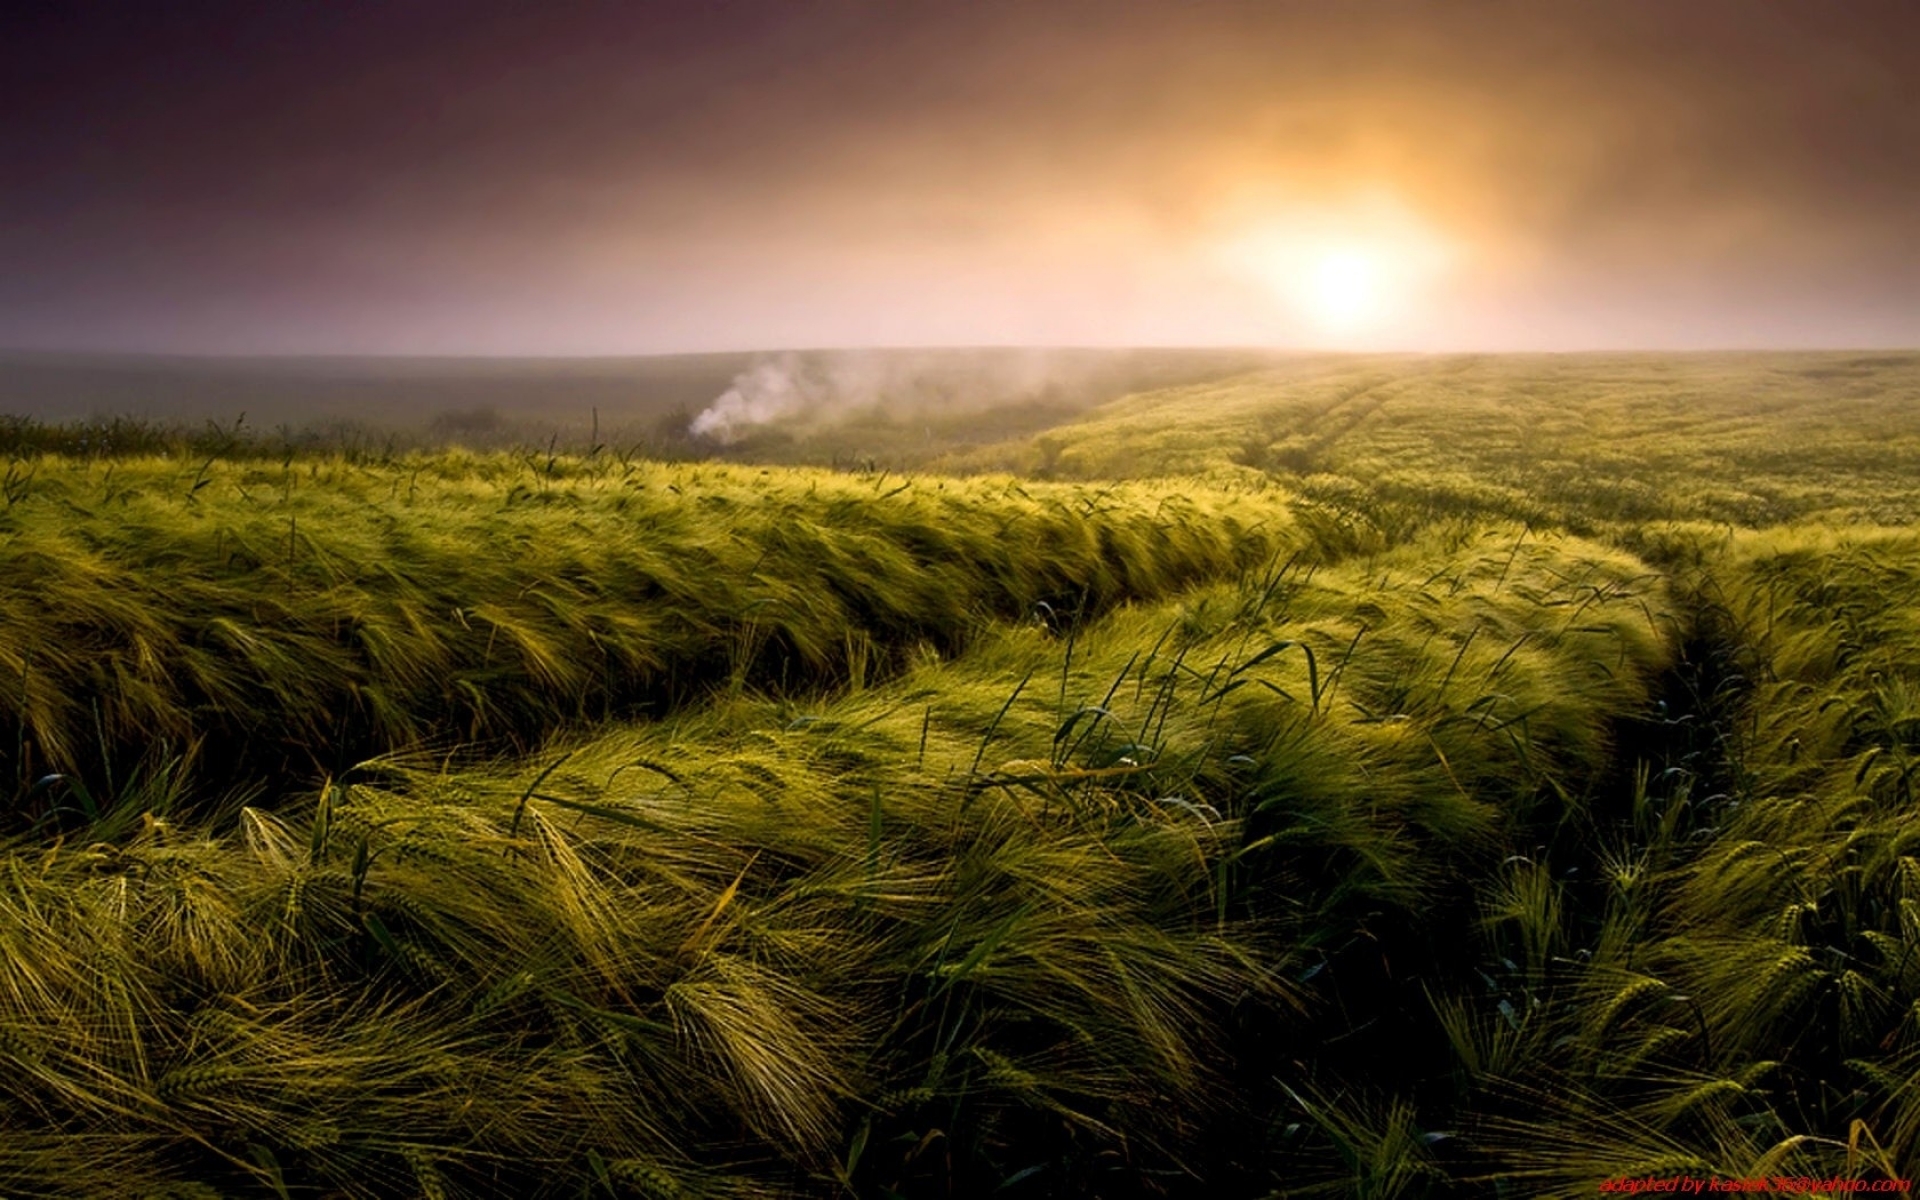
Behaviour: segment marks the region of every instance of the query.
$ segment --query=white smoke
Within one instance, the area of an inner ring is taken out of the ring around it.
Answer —
[[[731,385],[692,420],[687,430],[694,437],[725,445],[736,444],[760,427],[775,423],[799,427],[846,422],[871,413],[896,420],[947,419],[1003,406],[1038,403],[1088,405],[1129,391],[1222,374],[1255,366],[1244,352],[1167,352],[1140,352],[996,348],[865,351],[831,350],[782,353],[761,358],[733,378]]]
[[[859,352],[790,352],[757,362],[734,378],[730,387],[696,416],[688,428],[691,435],[729,445],[739,441],[757,427],[780,421],[834,422],[883,405],[910,407],[917,391],[925,389],[925,365],[909,355],[886,356]]]
[[[730,444],[739,440],[750,428],[801,412],[809,406],[810,401],[794,356],[786,355],[780,359],[756,364],[734,378],[731,387],[694,418],[689,428],[691,435]]]

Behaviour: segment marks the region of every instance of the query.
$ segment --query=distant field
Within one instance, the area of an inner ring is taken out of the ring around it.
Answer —
[[[674,456],[819,462],[927,455],[948,444],[1028,433],[1130,392],[1231,375],[1283,358],[1260,350],[983,349],[781,351],[617,358],[213,358],[0,353],[0,417],[55,425],[127,423],[189,436],[213,428],[311,445],[420,450],[448,445],[487,449],[555,443],[583,452],[596,440],[621,449],[637,446]],[[776,420],[743,423],[726,441],[689,435],[695,417],[740,386]]]
[[[1920,507],[1920,353],[1451,356],[1330,360],[1150,392],[1115,401],[1041,437],[956,453],[936,463],[946,469],[1014,470],[1062,480],[1261,473],[1332,498],[1349,489],[1414,513],[1468,508],[1557,524],[1698,519],[1761,526],[1811,516],[1909,522]]]
[[[681,434],[653,441],[535,436],[518,366],[435,365],[411,395],[465,416],[385,439],[318,403],[305,433],[161,406],[120,425],[12,410],[0,529],[0,1194],[197,1196],[1586,1196],[1621,1176],[1910,1178],[1920,1151],[1920,354],[1253,359],[1227,352],[1093,358],[1020,376],[1014,353],[877,367],[775,356],[652,363],[659,411],[605,406],[602,432],[664,412]],[[731,388],[725,437],[680,436]],[[641,378],[581,364],[578,396]],[[500,400],[448,382],[498,372]],[[351,394],[332,363],[308,396]],[[238,365],[221,387],[272,389]]]

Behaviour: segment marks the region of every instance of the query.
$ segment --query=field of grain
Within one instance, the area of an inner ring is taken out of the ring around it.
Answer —
[[[1327,358],[1126,396],[990,445],[959,437],[846,471],[765,463],[779,436],[678,463],[595,444],[481,451],[332,444],[128,425],[10,427],[0,548],[0,1194],[31,1196],[1583,1196],[1624,1175],[1911,1177],[1920,1138],[1920,355]]]

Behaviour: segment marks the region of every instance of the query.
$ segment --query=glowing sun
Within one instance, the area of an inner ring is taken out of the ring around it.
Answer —
[[[1322,252],[1314,259],[1304,277],[1291,290],[1297,290],[1299,301],[1327,328],[1337,330],[1350,330],[1367,324],[1381,314],[1389,297],[1385,294],[1389,283],[1378,259],[1360,249],[1335,249]]]
[[[1417,328],[1424,313],[1431,310],[1431,292],[1454,258],[1452,247],[1440,235],[1404,209],[1384,202],[1338,209],[1277,211],[1247,223],[1213,244],[1219,265],[1282,303],[1297,330],[1300,324],[1339,345],[1373,344]]]

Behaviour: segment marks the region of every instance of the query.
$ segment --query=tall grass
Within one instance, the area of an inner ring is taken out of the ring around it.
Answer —
[[[1603,1178],[1649,1174],[1902,1178],[1920,1161],[1920,828],[1920,543],[1912,529],[1910,357],[1301,361],[1280,374],[1123,400],[1035,442],[968,454],[1068,479],[1191,470],[1195,477],[1073,484],[646,463],[613,453],[69,455],[34,446],[10,464],[0,515],[0,750],[12,795],[0,895],[0,1193],[202,1195],[1590,1195]]]
[[[0,518],[0,726],[11,727],[0,752],[17,794],[50,772],[74,775],[97,793],[162,738],[179,748],[204,743],[200,764],[232,780],[252,773],[335,771],[389,747],[460,741],[529,748],[559,726],[638,712],[659,714],[705,696],[720,682],[794,692],[895,669],[920,646],[955,654],[991,620],[1092,612],[1240,570],[1294,543],[1285,508],[1264,492],[1136,486],[1085,491],[999,480],[965,482],[558,457],[445,454],[368,466],[333,457],[261,462],[40,458]]]
[[[1,1099],[13,1136],[0,1145],[0,1186],[17,1193],[204,1185],[357,1195],[774,1192],[940,1193],[1191,1190],[1233,1177],[1217,1132],[1256,1119],[1235,1082],[1249,1064],[1289,1064],[1365,1003],[1353,948],[1405,931],[1406,970],[1460,888],[1579,804],[1605,723],[1639,705],[1664,653],[1633,561],[1594,547],[1497,531],[1442,548],[1444,573],[1425,572],[1434,548],[1314,571],[1280,564],[1157,606],[1130,607],[1080,627],[1004,626],[956,662],[925,656],[890,683],[811,698],[740,695],[558,747],[524,765],[451,769],[418,758],[377,760],[322,788],[304,812],[249,809],[218,829],[147,820],[110,841],[15,842],[0,899],[8,976],[0,990]]]
[[[1434,1013],[1452,1049],[1453,1097],[1427,1111],[1445,1114],[1457,1153],[1444,1178],[1497,1180],[1510,1192],[1556,1196],[1588,1193],[1601,1178],[1686,1173],[1702,1177],[1910,1178],[1920,1157],[1920,1110],[1914,1102],[1920,987],[1912,760],[1920,619],[1911,584],[1920,577],[1920,543],[1909,530],[1802,529],[1729,537],[1722,531],[1677,529],[1651,538],[1678,568],[1688,623],[1696,706],[1669,719],[1703,726],[1669,739],[1665,759],[1644,760],[1624,805],[1599,813],[1576,845],[1512,864],[1508,879],[1482,890],[1484,990],[1435,991]]]
[[[1763,527],[1814,518],[1909,524],[1920,514],[1920,356],[1908,354],[1487,355],[1303,360],[1292,367],[1124,398],[1037,438],[951,453],[945,468],[1041,470],[1058,479],[1104,480],[1172,475],[1275,478],[1292,490],[1329,487],[1364,494],[1398,520],[1443,518],[1464,512],[1592,533],[1649,522],[1687,519]]]

